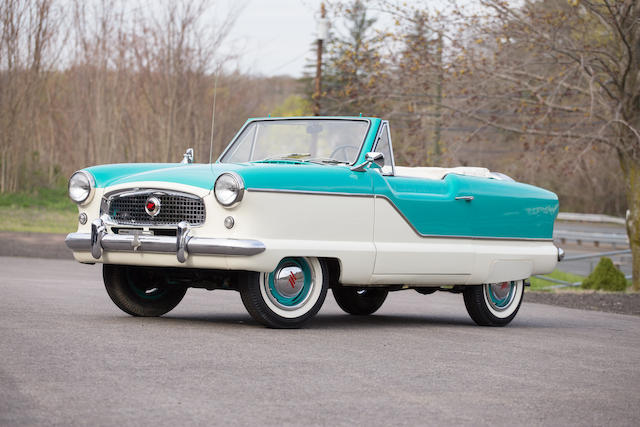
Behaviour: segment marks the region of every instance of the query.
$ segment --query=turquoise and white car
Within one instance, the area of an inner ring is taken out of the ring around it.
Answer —
[[[468,314],[479,325],[503,326],[512,320],[520,307],[526,281],[531,275],[550,273],[563,253],[552,242],[553,224],[559,208],[556,194],[481,168],[469,167],[447,168],[395,166],[388,122],[376,118],[354,117],[250,118],[214,164],[195,164],[190,149],[181,164],[118,164],[89,167],[71,175],[68,193],[79,209],[78,231],[67,236],[66,243],[80,263],[103,263],[104,282],[109,295],[117,306],[133,316],[161,316],[178,305],[189,287],[238,290],[251,317],[267,326],[281,328],[299,327],[318,312],[330,287],[342,310],[355,315],[372,315],[383,303],[389,291],[413,289],[424,295],[438,290],[463,293]]]

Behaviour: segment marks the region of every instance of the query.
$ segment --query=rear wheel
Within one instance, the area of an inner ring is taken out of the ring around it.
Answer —
[[[333,287],[332,291],[335,299],[340,308],[347,313],[354,315],[370,315],[377,311],[383,304],[388,294],[388,290],[369,288]]]
[[[511,322],[516,315],[520,307],[523,298],[524,288],[524,280],[513,281],[464,287],[463,293],[465,305],[468,313],[475,323],[482,326],[504,326]]]
[[[255,320],[266,326],[274,328],[298,328],[313,317],[320,309],[325,299],[328,286],[328,271],[324,262],[316,258],[308,257],[289,257],[282,260],[271,273],[261,273],[253,272],[245,274],[239,285],[240,294],[246,309]]]
[[[169,284],[165,275],[151,268],[143,267],[127,266],[104,264],[103,269],[103,277],[106,290],[113,302],[123,311],[134,316],[154,317],[163,315],[175,308],[183,298],[186,292],[186,288]]]

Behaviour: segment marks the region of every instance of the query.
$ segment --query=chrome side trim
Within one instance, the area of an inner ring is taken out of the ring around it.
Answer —
[[[418,236],[425,238],[444,238],[461,239],[484,240],[498,240],[521,241],[538,241],[551,242],[554,238],[535,238],[511,237],[470,236],[450,235],[444,235],[424,234],[418,231],[408,219],[391,200],[387,196],[362,193],[363,194],[355,193],[336,192],[314,191],[288,190],[255,188],[247,188],[247,191],[254,192],[279,193],[298,194],[312,195],[329,196],[354,197],[359,197],[380,198],[386,200],[396,211]]]
[[[299,194],[311,195],[332,196],[357,197],[363,197],[372,198],[376,196],[374,194],[366,193],[357,193],[335,192],[316,191],[298,190],[279,189],[259,188],[248,188],[245,190],[252,192],[280,193]]]
[[[100,241],[101,250],[108,251],[123,252],[177,253],[178,239],[172,236],[128,235],[106,234]],[[264,243],[256,240],[190,237],[186,241],[184,249],[190,254],[236,256],[249,256],[258,254],[266,250]],[[88,233],[69,233],[65,240],[66,246],[75,251],[90,251],[92,247],[92,236]]]
[[[211,238],[200,238],[194,237],[188,240],[187,247],[188,251],[193,254],[214,255],[241,256],[249,256],[258,254],[266,250],[265,244],[257,240],[241,239]]]

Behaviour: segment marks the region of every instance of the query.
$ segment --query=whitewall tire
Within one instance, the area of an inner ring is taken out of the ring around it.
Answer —
[[[511,322],[516,315],[522,302],[524,291],[524,280],[513,281],[465,287],[463,293],[465,305],[470,316],[478,325],[485,326],[504,326]]]
[[[324,302],[328,286],[328,275],[325,263],[317,258],[309,257],[288,257],[283,259],[271,273],[263,273],[249,272],[242,277],[239,288],[242,300],[247,310],[255,320],[269,327],[278,328],[296,328],[301,326],[315,315],[319,310]]]

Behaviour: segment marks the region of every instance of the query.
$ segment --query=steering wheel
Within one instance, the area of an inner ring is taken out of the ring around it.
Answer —
[[[330,155],[331,158],[338,160],[343,160],[347,162],[352,161],[347,152],[351,149],[356,157],[359,152],[359,148],[355,146],[351,145],[339,145],[334,149]],[[339,153],[342,153],[342,158],[339,157]]]

